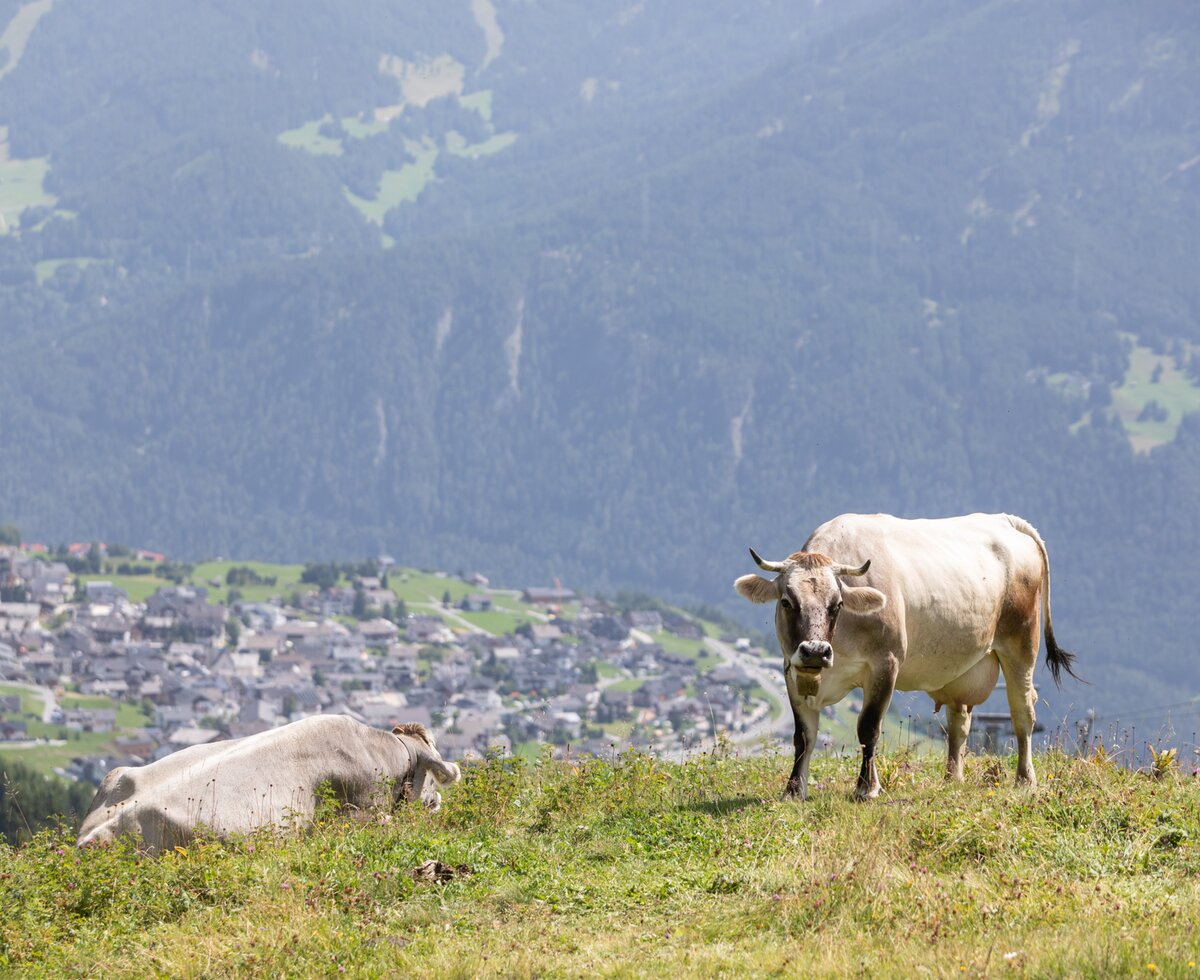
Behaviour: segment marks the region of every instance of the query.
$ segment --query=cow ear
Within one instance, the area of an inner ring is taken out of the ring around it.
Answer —
[[[887,597],[881,592],[871,587],[843,587],[841,593],[844,607],[852,613],[863,615],[877,612],[883,609],[887,602]]]
[[[774,582],[755,574],[748,574],[737,579],[734,584],[735,590],[744,597],[753,603],[760,604],[774,600],[778,598],[778,593]]]

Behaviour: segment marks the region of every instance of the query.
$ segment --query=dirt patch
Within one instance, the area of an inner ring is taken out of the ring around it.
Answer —
[[[477,24],[484,33],[486,45],[486,56],[477,71],[482,72],[493,61],[499,56],[503,45],[504,37],[498,23],[495,6],[490,0],[472,0],[471,5],[472,13]]]
[[[427,882],[443,884],[452,880],[457,877],[466,877],[473,874],[473,869],[464,864],[450,865],[431,859],[408,871],[411,878],[420,882]]]
[[[410,62],[393,55],[382,55],[379,65],[380,71],[397,79],[400,85],[404,103],[423,107],[433,100],[451,95],[462,95],[465,73],[465,67],[447,53],[433,58]]]

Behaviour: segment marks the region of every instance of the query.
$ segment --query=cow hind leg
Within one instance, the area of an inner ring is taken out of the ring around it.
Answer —
[[[930,692],[936,703],[946,704],[947,756],[947,778],[960,782],[963,778],[963,759],[972,721],[972,709],[986,700],[995,686],[999,673],[999,663],[994,655],[988,654],[952,682],[935,692]]]
[[[959,782],[963,781],[963,757],[970,730],[972,718],[972,706],[950,702],[946,704],[948,754],[947,759],[946,778]]]
[[[1036,720],[1035,705],[1037,697],[1033,682],[1036,646],[1013,654],[1000,653],[1000,661],[1005,680],[1007,696],[1018,754],[1016,783],[1036,787],[1037,782],[1032,763],[1032,734]]]

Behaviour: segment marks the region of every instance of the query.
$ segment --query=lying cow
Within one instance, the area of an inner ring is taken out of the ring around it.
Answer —
[[[854,796],[861,799],[877,796],[880,788],[874,757],[882,721],[895,689],[928,691],[938,708],[947,706],[948,777],[961,781],[963,751],[970,727],[972,708],[987,699],[1002,670],[1018,749],[1017,782],[1037,785],[1031,759],[1031,736],[1035,721],[1033,676],[1039,644],[1039,601],[1044,620],[1048,666],[1057,685],[1063,668],[1073,676],[1074,655],[1056,645],[1051,624],[1049,565],[1044,543],[1034,527],[1017,516],[980,514],[940,520],[903,520],[891,516],[846,514],[814,530],[803,549],[782,561],[764,561],[751,549],[751,558],[774,579],[751,574],[735,580],[735,590],[754,603],[776,602],[775,622],[795,724],[794,762],[785,795],[805,797],[821,707],[839,702],[853,689],[862,688],[863,704],[857,727],[863,758]],[[843,578],[861,581],[861,585],[843,584]]]
[[[220,836],[266,828],[307,825],[325,786],[343,804],[363,809],[404,799],[422,801],[434,811],[441,805],[436,785],[457,782],[460,768],[442,760],[428,731],[420,724],[402,725],[388,732],[367,726],[346,716],[320,715],[239,739],[189,747],[143,767],[119,767],[107,773],[83,821],[77,842],[82,845],[108,841],[123,835],[140,836],[149,852],[165,851],[188,841],[202,827]]]

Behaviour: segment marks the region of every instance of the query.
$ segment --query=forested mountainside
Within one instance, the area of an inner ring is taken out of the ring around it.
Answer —
[[[151,4],[0,0],[0,282],[5,368],[0,374],[0,513],[33,537],[53,533],[134,540],[181,555],[344,556],[385,549],[406,562],[607,587],[627,584],[736,605],[728,583],[747,568],[746,545],[784,555],[823,519],[851,509],[931,516],[980,510],[1017,512],[1041,528],[1051,550],[1057,631],[1095,685],[1052,697],[1084,703],[1168,704],[1200,685],[1192,597],[1200,538],[1200,282],[1194,260],[1200,245],[1200,25],[1181,4],[862,2],[813,6],[651,0],[580,11],[578,5],[471,0],[406,10],[384,2]]]

